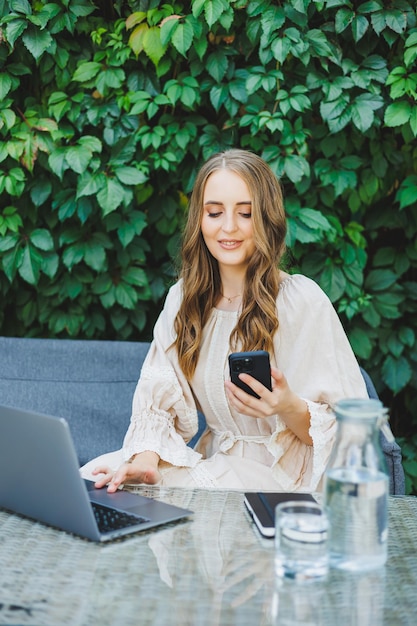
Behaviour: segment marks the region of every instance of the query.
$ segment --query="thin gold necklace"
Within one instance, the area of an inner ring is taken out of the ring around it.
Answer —
[[[221,294],[222,298],[226,299],[229,303],[232,303],[233,300],[241,296],[243,294],[238,294],[234,296],[230,297],[225,296],[222,292]]]

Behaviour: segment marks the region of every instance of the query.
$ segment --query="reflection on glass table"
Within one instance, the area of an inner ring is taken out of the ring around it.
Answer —
[[[389,497],[390,528],[387,565],[379,571],[358,576],[330,569],[327,579],[319,583],[278,582],[274,573],[274,542],[261,538],[246,512],[241,492],[171,489],[155,487],[139,487],[137,491],[195,511],[193,519],[177,523],[104,546],[92,543],[0,510],[0,624],[17,624],[35,626],[115,624],[177,626],[255,626],[291,624],[336,626],[370,626],[415,625],[417,618],[415,591],[417,587],[417,499],[413,497]]]

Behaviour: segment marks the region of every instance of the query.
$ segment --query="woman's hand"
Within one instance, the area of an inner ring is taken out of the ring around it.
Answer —
[[[312,445],[312,440],[309,434],[310,416],[306,402],[292,392],[283,373],[276,368],[271,366],[272,392],[249,374],[245,373],[240,374],[239,378],[250,387],[260,396],[258,399],[242,390],[230,381],[225,381],[226,391],[230,404],[240,413],[256,418],[263,418],[278,415],[282,418],[290,429],[307,445]]]
[[[107,485],[107,492],[114,493],[119,487],[125,483],[132,484],[156,484],[160,481],[161,477],[158,467],[160,456],[154,452],[150,451],[146,451],[136,455],[129,461],[121,465],[116,472],[107,466],[99,466],[92,471],[93,475],[102,475],[95,483],[95,488],[101,488]]]

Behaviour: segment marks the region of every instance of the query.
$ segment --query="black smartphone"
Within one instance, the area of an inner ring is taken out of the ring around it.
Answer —
[[[290,493],[280,492],[245,492],[244,503],[248,511],[260,532],[264,537],[271,538],[275,537],[275,507],[281,502],[297,500],[317,502],[311,494],[307,493],[294,492]]]
[[[269,352],[261,350],[259,351],[239,352],[233,353],[229,355],[229,365],[231,381],[243,390],[257,398],[261,397],[253,391],[250,387],[241,381],[238,377],[240,373],[248,373],[262,383],[266,387],[271,391],[271,377]]]

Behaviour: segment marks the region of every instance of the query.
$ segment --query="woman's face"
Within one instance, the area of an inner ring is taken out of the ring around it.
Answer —
[[[230,267],[246,270],[248,262],[255,250],[252,215],[252,199],[247,186],[243,179],[235,173],[226,169],[221,169],[214,172],[208,177],[203,194],[203,213],[201,227],[202,234],[207,247],[211,254],[219,262],[219,269]]]

